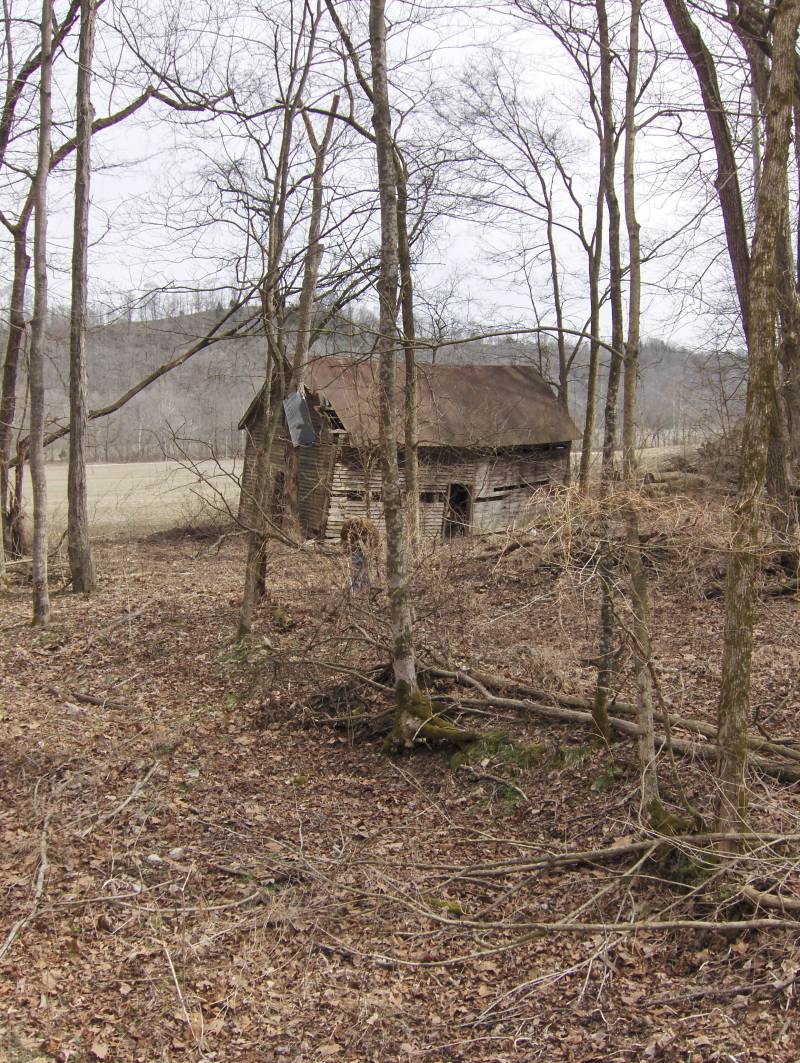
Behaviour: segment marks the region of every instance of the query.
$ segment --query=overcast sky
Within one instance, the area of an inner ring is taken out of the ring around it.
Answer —
[[[94,140],[94,156],[91,270],[93,299],[114,302],[114,292],[141,292],[157,284],[214,286],[230,278],[227,262],[237,250],[237,237],[222,223],[197,231],[180,232],[164,222],[179,217],[179,199],[197,184],[196,174],[220,145],[209,142],[210,126],[180,126],[157,104]],[[683,188],[677,152],[684,146],[672,136],[674,124],[656,117],[671,93],[679,103],[685,93],[686,73],[674,62],[659,75],[658,99],[643,102],[639,155],[642,180],[638,208],[646,251],[660,246],[659,254],[646,264],[643,333],[695,344],[708,338],[707,301],[724,283],[724,268],[709,266],[719,254],[717,217],[712,213],[696,233],[669,240],[669,235],[704,209],[704,194]],[[457,83],[464,70],[481,64],[494,49],[518,72],[523,93],[545,99],[547,108],[568,133],[576,138],[582,158],[576,170],[577,187],[591,197],[596,153],[574,71],[551,37],[483,4],[443,13],[409,35],[399,34],[393,42],[394,60],[404,59],[395,97],[399,104],[434,80],[444,94],[458,94]],[[508,230],[479,218],[446,219],[437,224],[418,266],[417,286],[422,297],[441,298],[442,290],[451,291],[452,317],[465,316],[488,323],[532,322],[531,294],[511,269],[519,240],[512,223]],[[64,301],[67,292],[71,212],[71,172],[66,168],[50,186],[50,253],[53,299]],[[238,20],[234,76],[244,84],[249,76],[270,66],[263,25],[253,13]],[[575,323],[584,317],[585,265],[575,242],[562,243],[564,283]],[[348,179],[369,186],[374,179],[362,153],[354,162]],[[72,67],[60,62],[57,86],[67,106],[72,87]],[[101,28],[102,63],[110,63],[116,43],[114,32]],[[544,287],[533,292],[542,321],[553,322]],[[95,91],[98,114],[108,106],[106,85],[100,83]],[[409,5],[397,0],[388,4],[389,15],[404,15]],[[120,86],[111,99],[118,107],[132,92]],[[196,26],[205,8],[198,4]],[[413,118],[403,128],[414,131]]]

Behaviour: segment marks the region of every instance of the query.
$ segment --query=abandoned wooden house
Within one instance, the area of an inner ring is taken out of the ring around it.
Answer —
[[[448,536],[506,528],[522,516],[538,488],[565,480],[572,442],[580,432],[537,370],[526,366],[420,364],[418,375],[418,443],[421,521],[424,533]],[[377,367],[368,360],[357,361],[341,357],[319,357],[308,364],[303,387],[286,400],[271,450],[271,517],[281,515],[287,448],[297,445],[299,472],[299,512],[301,528],[307,538],[337,538],[347,517],[368,516],[380,527],[382,519],[379,448]],[[250,512],[255,474],[255,450],[263,442],[266,422],[263,391],[256,396],[238,426],[247,432],[240,512]],[[398,424],[399,462],[403,470],[402,421]],[[403,395],[403,368],[398,365],[398,395]]]

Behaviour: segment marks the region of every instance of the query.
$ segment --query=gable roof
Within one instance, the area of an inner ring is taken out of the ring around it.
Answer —
[[[530,366],[429,364],[421,362],[418,367],[418,441],[420,446],[501,447],[562,443],[578,438],[580,433],[569,415],[537,370]],[[313,359],[307,367],[303,381],[307,391],[330,404],[354,443],[369,443],[378,441],[378,367],[375,361],[349,359],[339,356]],[[260,391],[243,417],[240,428],[247,424],[262,398]],[[398,396],[402,395],[405,381],[404,365],[397,363]],[[398,442],[402,443],[403,430],[401,422],[398,426]]]

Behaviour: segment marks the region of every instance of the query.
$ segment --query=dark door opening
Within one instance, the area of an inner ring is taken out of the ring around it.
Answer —
[[[471,519],[472,498],[470,488],[462,484],[455,483],[448,486],[447,504],[445,510],[443,532],[445,538],[453,538],[467,534],[469,530]]]

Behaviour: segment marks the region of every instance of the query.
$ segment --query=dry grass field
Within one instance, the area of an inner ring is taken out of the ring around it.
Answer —
[[[139,533],[189,525],[201,518],[205,521],[214,516],[212,507],[222,510],[224,500],[235,505],[238,495],[238,479],[242,464],[234,461],[218,463],[210,461],[197,463],[197,471],[172,461],[165,462],[96,464],[88,466],[88,487],[90,522],[94,531],[105,536],[131,532]],[[54,463],[47,466],[48,506],[54,535],[60,535],[67,524],[67,465]],[[25,485],[26,498],[31,499],[29,477]],[[201,483],[198,471],[207,482]]]

